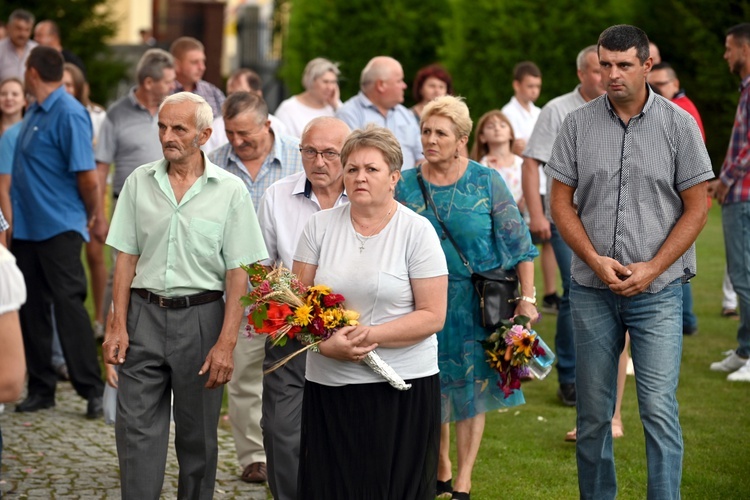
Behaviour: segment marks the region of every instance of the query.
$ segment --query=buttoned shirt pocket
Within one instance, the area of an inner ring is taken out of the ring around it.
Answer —
[[[197,218],[192,218],[189,225],[188,243],[188,247],[191,253],[198,256],[210,256],[217,253],[222,229],[221,224]]]

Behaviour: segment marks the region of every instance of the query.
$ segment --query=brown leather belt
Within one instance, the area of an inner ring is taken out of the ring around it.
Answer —
[[[159,307],[172,309],[189,307],[209,303],[223,298],[224,292],[218,291],[209,291],[187,296],[179,297],[163,297],[144,289],[136,288],[130,289],[149,303],[157,304]]]

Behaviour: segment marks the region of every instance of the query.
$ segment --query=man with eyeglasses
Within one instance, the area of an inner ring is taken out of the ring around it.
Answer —
[[[348,202],[344,189],[340,152],[350,131],[347,123],[332,117],[318,117],[309,122],[303,131],[300,146],[304,171],[293,174],[273,184],[264,194],[258,208],[259,219],[269,256],[264,265],[280,264],[290,269],[299,238],[310,216],[320,210],[332,208]],[[305,379],[306,357],[302,355],[294,358],[282,368],[265,375],[263,381],[262,429],[268,467],[268,483],[275,500],[295,500],[297,496],[297,473],[299,458],[302,402]],[[289,339],[285,346],[272,346],[267,342],[264,369],[268,369],[281,359],[303,348],[298,339]]]
[[[216,165],[238,176],[245,184],[256,208],[267,188],[275,182],[303,169],[299,139],[275,134],[268,119],[268,107],[262,97],[248,92],[241,91],[230,94],[222,106],[222,111],[228,143],[210,153],[208,158]],[[235,373],[228,385],[229,401],[229,415],[240,465],[243,470],[241,478],[244,482],[261,483],[267,481],[266,460],[260,424],[261,412],[264,348],[266,336],[259,336],[249,339],[243,338],[247,320],[243,320],[240,330],[241,338],[234,351]]]

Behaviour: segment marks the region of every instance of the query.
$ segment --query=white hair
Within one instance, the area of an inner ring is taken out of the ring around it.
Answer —
[[[302,77],[302,84],[305,89],[310,89],[313,85],[315,80],[323,76],[328,72],[333,72],[338,77],[340,73],[338,67],[338,63],[335,63],[324,58],[315,58],[308,62],[304,70]]]
[[[191,102],[195,104],[195,124],[196,128],[199,132],[211,127],[213,120],[213,113],[211,108],[204,98],[191,92],[180,92],[169,96],[162,102],[159,108],[159,113],[165,105],[172,104],[178,104],[186,102]]]

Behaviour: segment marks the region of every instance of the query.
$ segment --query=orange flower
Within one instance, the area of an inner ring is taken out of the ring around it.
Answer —
[[[262,328],[256,328],[256,333],[264,333],[272,335],[280,329],[288,324],[287,320],[293,313],[289,305],[275,302],[268,302],[267,318],[263,320]]]

